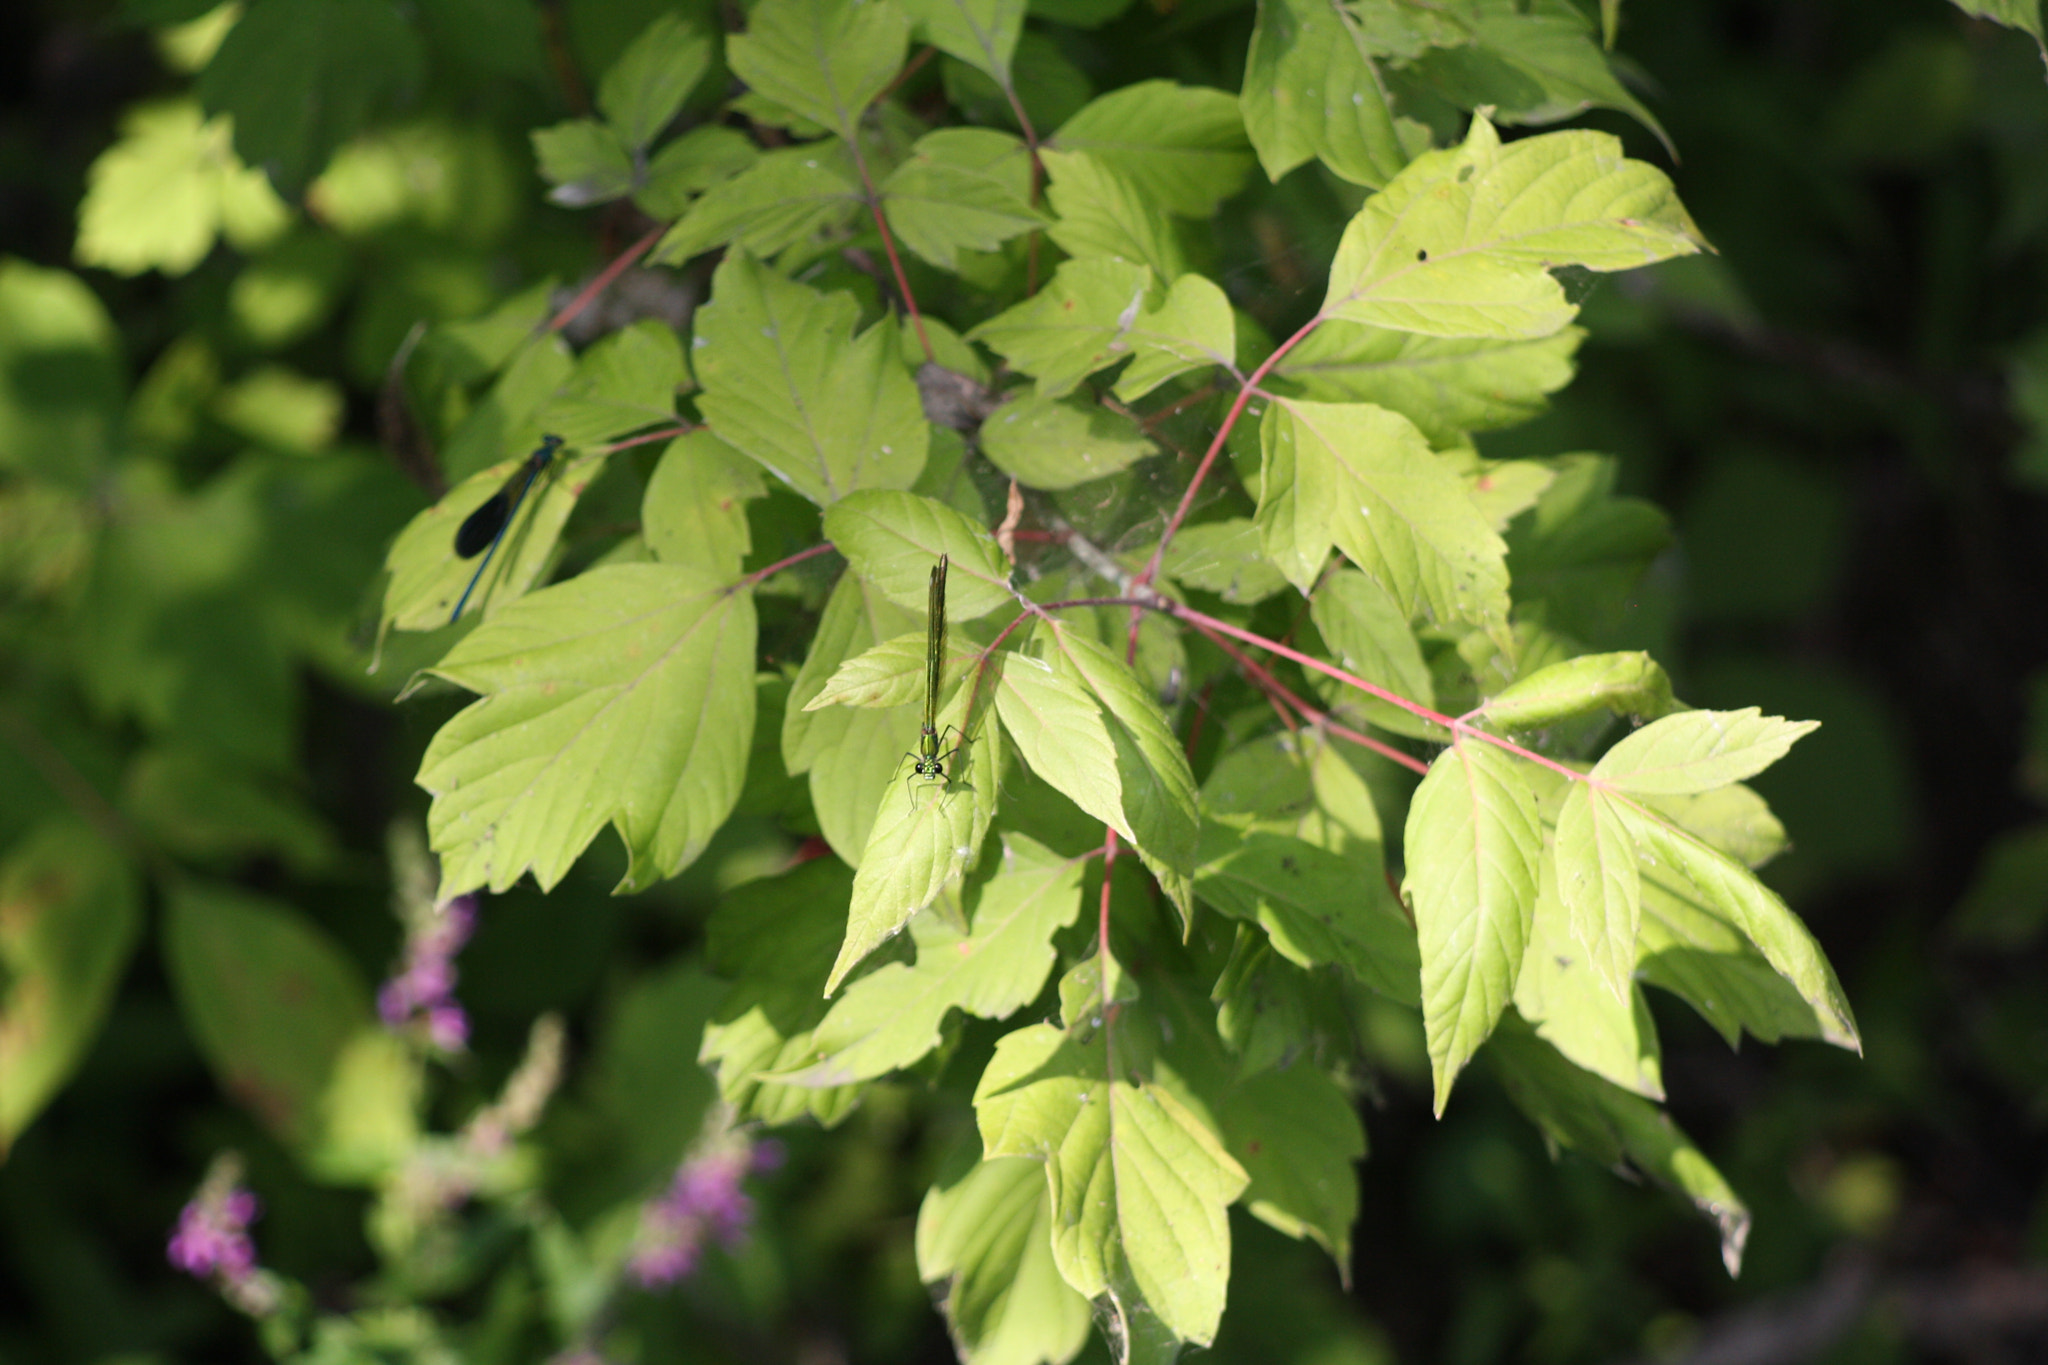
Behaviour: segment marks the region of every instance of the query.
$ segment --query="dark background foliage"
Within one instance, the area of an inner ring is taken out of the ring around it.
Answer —
[[[2048,89],[2032,43],[1930,0],[1636,0],[1620,36],[1683,160],[1618,116],[1587,116],[1664,165],[1719,257],[1701,270],[1605,280],[1587,296],[1582,374],[1542,419],[1485,441],[1489,456],[1588,449],[1620,454],[1628,486],[1673,512],[1680,546],[1655,568],[1640,627],[1688,701],[1822,719],[1825,727],[1760,782],[1796,847],[1768,870],[1836,962],[1865,1034],[1864,1059],[1802,1043],[1732,1052],[1690,1013],[1656,1001],[1673,1113],[1751,1204],[1757,1219],[1742,1279],[1724,1277],[1709,1233],[1663,1194],[1622,1184],[1576,1156],[1553,1162],[1481,1068],[1438,1123],[1423,1074],[1385,1085],[1371,1110],[1354,1283],[1344,1292],[1319,1256],[1242,1219],[1220,1360],[1554,1362],[1674,1356],[1747,1322],[1761,1334],[1731,1360],[2048,1359],[2048,884],[2016,853],[2048,791]],[[162,1259],[166,1232],[213,1149],[240,1146],[268,1203],[264,1256],[333,1296],[370,1271],[359,1196],[311,1186],[217,1089],[183,1030],[155,955],[142,952],[84,1069],[0,1165],[0,1361],[255,1359],[248,1327]],[[909,1224],[935,1145],[916,1111],[875,1100],[837,1134],[793,1134],[791,1162],[769,1186],[761,1240],[644,1324],[648,1342],[745,1359],[947,1360],[951,1355],[909,1261]],[[0,10],[0,252],[52,267],[69,265],[86,170],[132,101],[182,86],[108,5],[30,0]],[[581,1039],[618,981],[697,940],[702,885],[685,882],[631,903],[609,900],[603,870],[578,872],[557,896],[503,896],[464,966],[477,1055],[448,1102],[454,1116],[504,1076],[536,1010],[562,1008]],[[445,703],[400,707],[301,667],[291,737],[301,793],[334,833],[335,860],[317,880],[271,856],[242,860],[233,875],[316,915],[375,975],[391,958],[397,930],[361,907],[382,902],[386,826],[424,806],[409,777]],[[138,374],[221,293],[206,264],[184,281],[89,272]],[[1112,25],[1087,53],[1119,82],[1150,73],[1233,86],[1192,53],[1242,52],[1248,14],[1234,5],[1191,3],[1176,43],[1123,47]],[[346,431],[371,439],[379,323],[359,312],[296,343],[302,368],[347,377]],[[618,246],[548,209],[505,254],[584,272]],[[76,707],[64,748],[87,779],[124,738]],[[391,531],[416,504],[395,474],[370,480],[363,514]],[[399,272],[440,248],[428,234],[386,241],[356,269]],[[559,116],[538,88],[511,98],[456,91],[456,109],[531,99],[531,121]],[[40,684],[34,669],[9,663],[10,716]],[[1246,300],[1276,324],[1315,295]],[[333,570],[366,585],[381,546]]]

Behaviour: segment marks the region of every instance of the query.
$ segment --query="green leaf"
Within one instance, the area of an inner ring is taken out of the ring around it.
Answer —
[[[1384,878],[1380,832],[1369,792],[1327,743],[1304,748],[1278,736],[1231,751],[1218,761],[1202,791],[1203,824],[1195,888],[1201,899],[1231,917],[1258,924],[1280,954],[1301,967],[1338,964],[1363,983],[1397,1001],[1416,1004],[1419,967],[1414,930],[1394,903]]]
[[[1629,735],[1609,749],[1592,771],[1593,780],[1611,789],[1638,795],[1674,795],[1703,792],[1750,777],[1778,761],[1800,737],[1820,727],[1817,721],[1796,722],[1763,715],[1754,707],[1731,712],[1693,711],[1667,716]]]
[[[1538,729],[1601,709],[1654,721],[1677,708],[1667,674],[1646,652],[1631,651],[1581,656],[1537,670],[1515,682],[1480,706],[1478,715],[1503,731]]]
[[[693,359],[703,391],[697,405],[714,431],[811,501],[825,507],[856,489],[908,488],[925,464],[929,438],[914,380],[901,362],[885,322],[852,336],[858,308],[848,293],[825,294],[782,277],[742,252],[729,253],[713,277],[712,298],[696,315]]]
[[[1244,1190],[1249,1178],[1212,1131],[1164,1088],[1135,1078],[1122,1057],[1111,1059],[1104,1029],[1085,1042],[1043,1023],[1003,1037],[975,1092],[975,1107],[987,1157],[1024,1156],[1043,1161],[1051,1194],[1054,1259],[1065,1281],[1090,1299],[1106,1299],[1117,1329],[1129,1334],[1133,1319],[1151,1315],[1176,1338],[1205,1345],[1213,1340],[1224,1302],[1231,1246],[1226,1209]]]
[[[1268,178],[1274,181],[1314,157],[1343,179],[1375,190],[1388,183],[1410,159],[1381,76],[1355,30],[1356,19],[1345,8],[1325,0],[1262,0],[1248,53],[1241,102],[1243,122]]]
[[[554,886],[606,822],[616,827],[630,859],[621,890],[639,890],[688,866],[723,823],[740,793],[753,732],[756,625],[752,594],[680,565],[635,564],[598,568],[506,607],[468,636],[432,671],[485,697],[445,724],[428,748],[417,781],[435,796],[429,818],[432,847],[441,855],[443,897],[481,886],[503,892],[530,869],[543,890]]]
[[[979,1161],[955,1182],[933,1184],[920,1209],[915,1235],[919,1276],[929,1285],[946,1282],[941,1306],[963,1365],[1035,1365],[1068,1361],[1084,1347],[1091,1322],[1090,1302],[1062,1281],[1052,1253],[1052,1206],[1041,1164],[1028,1158],[1006,1157]]]
[[[984,420],[978,434],[982,452],[999,469],[1033,489],[1065,490],[1114,474],[1159,451],[1130,416],[1082,398],[1050,399],[1026,394],[1000,406]]]
[[[870,837],[877,811],[876,792],[898,772],[919,724],[925,673],[925,623],[886,597],[858,573],[843,574],[826,603],[808,653],[792,684],[781,737],[784,765],[792,775],[808,773],[812,806],[825,839],[849,866],[856,866]],[[879,704],[873,697],[827,696],[835,681],[852,669],[847,686],[858,693],[856,660],[877,660],[877,636],[904,642],[900,696],[881,709],[858,709]]]
[[[900,6],[913,20],[915,38],[979,70],[1004,88],[1010,87],[1010,64],[1019,42],[1026,10],[1025,0],[900,0]]]
[[[234,115],[237,150],[246,163],[264,169],[282,192],[295,198],[338,148],[420,84],[424,66],[420,40],[390,0],[254,0],[230,30],[199,79],[198,90],[207,111]]]
[[[860,576],[878,587],[891,601],[922,613],[928,602],[930,573],[942,553],[949,558],[947,612],[953,621],[975,619],[1016,600],[1001,551],[986,528],[943,503],[921,495],[875,491],[850,494],[826,510],[823,530]]]
[[[761,256],[774,256],[792,246],[844,225],[860,211],[860,182],[845,147],[809,144],[766,152],[739,173],[711,187],[695,201],[649,254],[651,264],[680,264],[715,248],[736,247]]]
[[[1550,271],[1566,264],[1603,272],[1628,269],[1699,250],[1701,239],[1662,171],[1624,157],[1618,139],[1594,132],[1560,132],[1502,143],[1486,118],[1475,117],[1463,146],[1421,155],[1367,203],[1347,228],[1332,266],[1323,316],[1439,336],[1534,338],[1558,333],[1577,313]]]
[[[1039,155],[1050,177],[1046,198],[1055,218],[1047,233],[1062,250],[1078,260],[1103,258],[1149,265],[1161,280],[1173,281],[1191,267],[1171,221],[1135,180],[1109,164],[1084,153],[1045,150]]]
[[[376,1023],[368,991],[349,960],[327,936],[286,906],[224,887],[186,880],[169,891],[164,928],[166,962],[182,1015],[221,1086],[317,1173],[335,1179],[367,1180],[389,1172],[417,1142],[414,1102],[417,1081],[397,1041]]]
[[[1049,285],[1034,296],[970,330],[968,338],[986,343],[1014,368],[1035,376],[1038,397],[1061,398],[1093,372],[1116,363],[1131,352],[1127,335],[1145,307],[1153,276],[1146,266],[1127,261],[1096,259],[1063,262]]]
[[[1226,91],[1182,85],[1166,80],[1146,80],[1119,88],[1095,99],[1060,126],[1048,145],[1062,153],[1083,152],[1131,182],[1143,200],[1184,218],[1209,219],[1223,200],[1238,192],[1252,164],[1237,98]]]
[[[888,963],[853,983],[813,1033],[810,1064],[774,1078],[797,1085],[830,1087],[870,1079],[911,1065],[939,1045],[943,1021],[954,1008],[985,1019],[1005,1019],[1037,996],[1056,960],[1050,935],[1073,921],[1080,908],[1082,861],[1061,857],[1022,834],[1006,835],[1002,863],[994,875],[979,884],[967,934],[931,914],[916,917],[909,926],[917,951],[917,964]]]
[[[1497,1035],[1493,1052],[1498,1073],[1512,1098],[1553,1143],[1579,1150],[1598,1163],[1617,1168],[1624,1162],[1657,1182],[1683,1195],[1719,1229],[1724,1264],[1731,1276],[1738,1274],[1751,1219],[1750,1212],[1721,1175],[1681,1130],[1649,1101],[1575,1067],[1511,1017]]]
[[[134,868],[122,852],[84,826],[61,820],[41,823],[0,861],[0,1159],[82,1062],[95,1037],[134,948],[141,925],[139,889]]]
[[[337,857],[336,839],[328,827],[291,787],[209,749],[192,746],[162,746],[138,753],[123,780],[123,809],[149,836],[180,856],[200,861],[235,862],[260,854],[272,854],[300,873],[317,873],[330,867]]]
[[[1487,337],[1437,337],[1331,319],[1283,356],[1270,375],[1297,383],[1303,396],[1319,400],[1373,403],[1408,416],[1435,445],[1451,444],[1468,433],[1516,425],[1541,414],[1547,406],[1545,396],[1563,387],[1573,376],[1572,359],[1586,332],[1573,326],[1541,338],[1505,340]]]
[[[153,269],[180,276],[199,264],[224,233],[244,250],[264,246],[287,230],[293,215],[259,170],[244,165],[232,146],[232,120],[224,115],[205,120],[195,104],[180,102],[137,108],[123,118],[121,138],[93,161],[79,211],[78,262],[130,275]]]
[[[1093,96],[1094,86],[1087,75],[1050,35],[1026,29],[1017,40],[1006,77],[999,82],[973,66],[950,57],[941,62],[941,77],[946,98],[963,119],[977,126],[998,126],[1021,132],[1015,100],[1036,131],[1055,127],[1080,109]]]
[[[1038,699],[1052,696],[1042,688],[1008,686],[1012,677],[1036,673],[1026,656],[1010,657],[997,695],[1004,724],[1015,736],[1031,768],[1129,841],[1182,914],[1184,927],[1192,923],[1191,877],[1196,863],[1199,829],[1196,788],[1185,752],[1155,700],[1118,656],[1074,631],[1054,624],[1039,633],[1051,652],[1053,672],[1099,703],[1091,730],[1108,745],[1107,763],[1102,765],[1090,736],[1088,759],[1076,763],[1049,751],[1067,742],[1054,728],[1074,720],[1070,696],[1041,712]],[[1029,727],[1033,743],[1026,744],[1023,727]],[[1043,763],[1062,774],[1056,779]]]
[[[1310,1237],[1336,1260],[1343,1283],[1350,1284],[1351,1229],[1358,1216],[1358,1191],[1355,1163],[1366,1154],[1365,1133],[1350,1097],[1314,1065],[1304,1064],[1260,1072],[1230,1090],[1218,1115],[1224,1140],[1250,1178],[1243,1197],[1252,1215],[1292,1238]]]
[[[663,144],[648,160],[634,192],[634,204],[656,219],[679,219],[687,212],[694,197],[729,181],[751,168],[762,158],[762,151],[740,131],[719,124],[701,125]],[[741,219],[751,227],[762,227],[748,211]],[[676,259],[658,248],[655,254],[658,259]],[[843,197],[846,186],[842,179],[834,193]]]
[[[1573,913],[1558,893],[1563,868],[1564,825],[1560,819],[1557,840],[1559,854],[1543,864],[1531,931],[1514,990],[1514,1007],[1542,1036],[1574,1063],[1632,1092],[1654,1099],[1663,1099],[1660,1046],[1647,1004],[1631,980],[1636,944],[1631,936],[1619,989],[1598,970],[1573,921]],[[1624,830],[1620,836],[1631,860],[1635,851]],[[1566,801],[1583,793],[1583,784],[1572,784]]]
[[[0,469],[49,480],[77,493],[97,490],[125,389],[119,336],[104,306],[81,279],[68,271],[46,270],[17,259],[0,259]]]
[[[569,207],[585,207],[620,198],[632,192],[638,179],[632,151],[611,126],[587,117],[533,130],[531,136],[537,167],[543,179],[555,187],[548,196],[552,202]]]
[[[846,937],[824,987],[828,995],[837,989],[849,972],[975,866],[997,802],[997,777],[1002,770],[1001,730],[986,717],[990,697],[980,686],[962,689],[940,708],[935,719],[942,738],[950,728],[962,737],[952,753],[944,755],[945,781],[920,781],[904,773],[902,760],[883,789],[866,845],[862,849],[847,916]]]
[[[395,540],[384,564],[389,576],[383,607],[383,628],[413,631],[436,630],[449,626],[452,609],[477,571],[479,560],[455,555],[455,533],[468,516],[503,488],[520,461],[507,461],[476,474],[451,489],[440,502],[416,515]],[[546,569],[567,519],[602,460],[601,456],[572,461],[559,455],[528,492],[465,610],[465,616],[484,616],[519,599]]]
[[[1433,679],[1407,615],[1378,583],[1353,569],[1340,569],[1323,580],[1311,600],[1312,620],[1344,670],[1425,707],[1436,707]],[[1444,729],[1380,698],[1346,692],[1343,703],[1383,729],[1419,738],[1442,739]]]
[[[1224,291],[1203,275],[1187,274],[1174,281],[1160,307],[1143,313],[1127,339],[1135,358],[1114,386],[1118,398],[1127,403],[1138,400],[1169,379],[1193,370],[1216,367],[1234,371],[1236,352],[1235,317]]]
[[[1391,596],[1397,610],[1409,618],[1423,615],[1436,622],[1469,621],[1503,635],[1509,607],[1504,545],[1466,494],[1461,480],[1431,451],[1421,433],[1402,416],[1370,405],[1330,405],[1297,400],[1274,401],[1260,424],[1264,474],[1258,518],[1270,556],[1304,592],[1317,580],[1332,542]]]
[[[693,956],[685,956],[633,980],[610,1008],[588,1068],[590,1099],[617,1143],[617,1159],[626,1169],[611,1173],[618,1184],[642,1186],[668,1177],[701,1134],[706,1114],[717,1091],[711,1076],[697,1063],[707,1018],[725,990]]]
[[[1702,839],[1643,808],[1617,802],[1618,809],[1645,858],[1651,879],[1662,881],[1703,910],[1739,930],[1810,1007],[1823,1040],[1861,1052],[1860,1038],[1848,1003],[1830,964],[1804,924],[1749,870]]]
[[[1048,219],[1030,205],[1031,165],[1027,150],[1014,135],[987,129],[949,128],[936,130],[919,139],[906,158],[882,185],[882,203],[890,226],[909,249],[947,271],[957,270],[961,250],[992,252],[1010,238],[1044,225]]]
[[[1616,999],[1628,999],[1635,960],[1641,896],[1636,849],[1617,801],[1589,782],[1573,782],[1558,816],[1555,838],[1557,894],[1568,911],[1572,938],[1588,952],[1593,969]]]
[[[1671,542],[1666,516],[1648,501],[1611,495],[1618,463],[1609,456],[1567,455],[1550,462],[1558,473],[1529,515],[1518,519],[1505,535],[1518,612],[1582,639],[1599,639],[1630,609],[1643,571]]]
[[[1494,107],[1497,122],[1547,124],[1569,118],[1592,106],[1624,111],[1656,135],[1669,152],[1672,143],[1652,114],[1625,89],[1609,65],[1586,16],[1569,6],[1527,11],[1512,0],[1481,0],[1470,8],[1472,43],[1441,47],[1426,54],[1411,68],[1416,76],[1446,98],[1467,108]]]
[[[676,14],[659,14],[610,66],[598,84],[597,107],[628,149],[645,149],[676,115],[683,102],[710,68],[713,52],[709,36]]]
[[[571,445],[588,445],[657,424],[674,426],[676,393],[686,380],[681,348],[675,329],[663,321],[644,319],[615,330],[591,346],[578,359],[574,376],[536,410],[533,421],[543,429],[563,436]]]
[[[736,578],[751,547],[746,504],[767,494],[756,466],[709,430],[698,429],[670,441],[649,479],[642,506],[642,530],[653,556],[662,562],[690,566],[717,578]]]
[[[844,660],[802,707],[805,712],[829,707],[892,708],[920,701],[927,683],[928,633],[922,625],[917,630],[899,635]],[[841,583],[860,582],[858,575],[847,575]]]
[[[727,58],[734,75],[759,94],[833,132],[843,142],[853,142],[863,113],[889,84],[903,64],[911,21],[895,5],[844,0],[763,0],[749,11],[747,31],[727,40]]]
[[[749,882],[724,894],[707,927],[707,949],[715,969],[733,983],[705,1026],[700,1061],[715,1073],[721,1097],[739,1114],[774,1125],[810,1116],[829,1128],[851,1111],[860,1089],[818,1090],[769,1081],[766,1075],[803,1062],[809,1051],[810,1033],[828,1012],[823,986],[842,937],[852,872],[836,860],[822,857],[801,864],[782,875]]]
[[[1438,756],[1411,800],[1404,839],[1408,866],[1403,891],[1414,913],[1420,950],[1423,1011],[1434,1083],[1436,1113],[1442,1114],[1454,1078],[1493,1029],[1511,998],[1528,939],[1536,900],[1541,839],[1535,800],[1514,759],[1489,744],[1462,738]]]
[[[1263,555],[1258,529],[1252,520],[1242,517],[1184,526],[1169,545],[1163,564],[1165,575],[1183,585],[1215,593],[1232,604],[1247,605],[1267,599],[1288,586],[1284,578]]]

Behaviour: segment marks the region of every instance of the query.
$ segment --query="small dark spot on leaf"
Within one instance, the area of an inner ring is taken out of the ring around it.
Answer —
[[[1417,262],[1426,262],[1428,259],[1428,253],[1426,248],[1417,250],[1416,256]]]

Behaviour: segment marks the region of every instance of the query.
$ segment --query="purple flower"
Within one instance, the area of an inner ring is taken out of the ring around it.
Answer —
[[[240,1184],[241,1160],[229,1151],[217,1157],[194,1197],[184,1206],[167,1247],[167,1257],[174,1266],[192,1276],[212,1282],[232,1304],[256,1316],[265,1316],[277,1308],[278,1294],[274,1277],[259,1269],[248,1227],[261,1213],[257,1196]]]
[[[765,1142],[757,1146],[741,1138],[719,1142],[681,1164],[665,1191],[642,1207],[640,1229],[627,1259],[627,1272],[644,1288],[659,1288],[690,1276],[699,1262],[705,1241],[713,1237],[730,1250],[743,1244],[753,1217],[753,1201],[741,1188],[741,1181],[750,1173],[774,1168],[783,1160],[780,1144]]]
[[[462,1052],[467,1044],[468,1020],[453,994],[459,975],[453,959],[473,934],[477,902],[471,894],[449,900],[422,914],[410,916],[403,966],[378,992],[377,1005],[384,1024],[394,1030],[418,1026],[434,1049],[447,1053]]]

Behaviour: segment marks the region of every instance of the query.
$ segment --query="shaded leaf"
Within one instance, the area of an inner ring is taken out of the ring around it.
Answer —
[[[1174,281],[1190,266],[1170,218],[1134,178],[1086,153],[1045,150],[1039,155],[1051,179],[1045,195],[1055,218],[1047,233],[1061,249],[1078,260],[1102,258],[1148,265],[1161,280]]]
[[[1051,283],[1034,296],[970,330],[969,339],[982,341],[1017,369],[1036,377],[1035,394],[1044,399],[1064,396],[1089,375],[1119,361],[1131,352],[1127,336],[1145,307],[1153,276],[1146,266],[1128,261],[1093,259],[1062,262]]]
[[[1059,152],[1083,152],[1128,179],[1143,199],[1173,214],[1192,219],[1209,219],[1222,201],[1237,192],[1252,164],[1236,96],[1221,90],[1182,85],[1163,80],[1146,80],[1124,86],[1096,98],[1062,124],[1048,143]]]
[[[843,143],[854,140],[862,114],[895,76],[903,61],[910,31],[910,20],[894,5],[854,3],[850,0],[763,0],[748,12],[746,32],[727,39],[727,58],[734,74],[755,92],[834,133]]]
[[[1244,124],[1268,178],[1275,181],[1309,159],[1319,159],[1339,178],[1374,189],[1386,184],[1410,159],[1387,90],[1351,12],[1327,0],[1262,0],[1248,53],[1241,102]]]
[[[1046,217],[1030,205],[1031,167],[1028,153],[1019,139],[1009,134],[987,129],[946,128],[924,135],[881,187],[883,206],[890,226],[909,249],[945,270],[958,269],[960,250],[992,252],[1012,237],[1046,224]]]
[[[1082,398],[1050,399],[1026,395],[1003,404],[984,420],[979,430],[980,449],[997,468],[1037,490],[1063,490],[1115,474],[1158,451],[1131,417]]]
[[[762,256],[775,256],[788,248],[849,222],[860,209],[859,180],[843,147],[810,145],[777,149],[763,154],[736,174],[707,188],[648,255],[650,263],[679,264],[715,248],[731,246]]]

